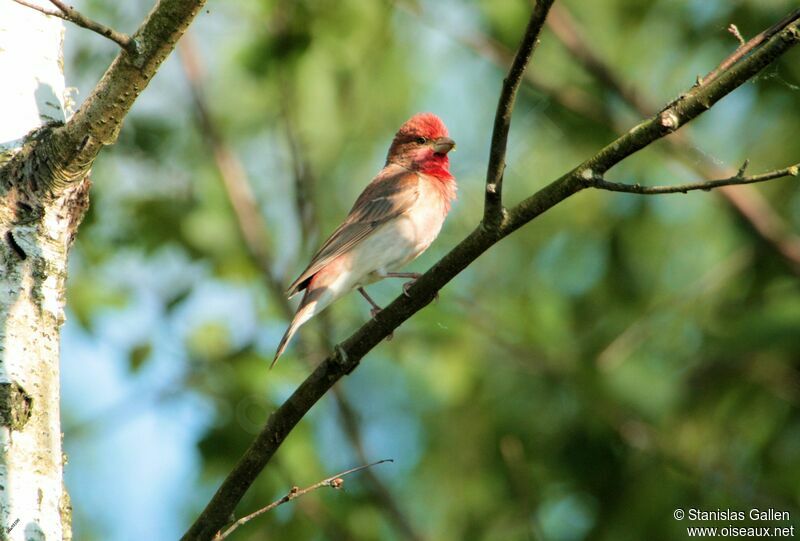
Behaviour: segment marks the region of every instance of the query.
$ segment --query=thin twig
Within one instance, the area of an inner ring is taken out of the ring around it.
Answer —
[[[487,169],[483,222],[486,227],[497,228],[503,219],[502,198],[502,187],[508,136],[516,95],[527,66],[538,42],[538,38],[554,0],[537,0],[524,34],[507,76],[504,80],[497,107],[490,146],[490,154]]]
[[[87,17],[82,14],[74,8],[58,0],[48,0],[59,10],[50,10],[33,3],[26,0],[14,0],[12,1],[40,12],[46,15],[60,18],[96,33],[113,41],[126,50],[131,50],[135,45],[131,37]]]
[[[423,539],[401,509],[395,498],[378,476],[373,471],[365,471],[365,480],[377,501],[395,525],[403,534],[406,538],[412,541],[419,541]],[[346,435],[354,449],[358,460],[364,463],[367,459],[367,454],[364,448],[360,424],[355,410],[347,399],[339,386],[334,386],[332,391],[338,407],[341,421]]]
[[[418,279],[406,294],[401,294],[383,310],[381,318],[371,319],[334,349],[271,416],[239,461],[223,482],[200,515],[184,535],[185,540],[211,539],[225,522],[260,472],[269,462],[290,432],[337,381],[357,368],[362,358],[402,324],[434,299],[437,292],[499,241],[586,187],[587,170],[601,174],[635,153],[667,135],[698,116],[763,70],[800,41],[800,27],[792,25],[764,43],[715,82],[702,88],[692,88],[681,102],[639,124],[606,146],[596,154],[510,209],[496,233],[480,225]]]
[[[704,77],[700,78],[699,85],[706,85],[716,80],[719,76],[741,60],[752,51],[760,45],[799,19],[800,19],[800,8],[798,8],[776,23],[741,45],[715,68]],[[741,35],[737,36],[741,39]]]
[[[746,41],[743,37],[736,24],[732,23],[727,27],[728,32],[732,34],[739,42],[741,47],[742,46],[746,45]]]
[[[701,190],[705,191],[724,186],[729,186],[758,183],[789,176],[798,176],[800,169],[800,163],[791,166],[757,175],[748,176],[736,175],[728,178],[676,185],[652,186],[645,186],[638,184],[629,184],[610,182],[598,177],[593,179],[589,183],[591,187],[604,190],[645,195],[658,195],[663,194],[686,193],[690,191]]]
[[[219,541],[225,539],[239,527],[263,514],[268,512],[277,507],[304,495],[323,487],[328,486],[335,489],[340,489],[344,484],[343,478],[348,475],[387,462],[393,462],[393,459],[384,459],[372,463],[356,467],[336,474],[305,488],[301,489],[295,486],[285,495],[281,498],[258,510],[248,515],[237,520],[224,531],[219,533],[215,536],[214,541]]]
[[[102,149],[116,142],[125,118],[139,95],[146,89],[161,64],[170,54],[180,38],[199,12],[207,0],[158,0],[137,29],[132,40],[137,46],[119,52],[98,82],[71,117],[62,125],[55,125],[44,130],[41,137],[30,137],[12,158],[0,166],[0,177],[25,168],[31,163],[49,163],[48,172],[36,181],[56,197],[85,178]]]

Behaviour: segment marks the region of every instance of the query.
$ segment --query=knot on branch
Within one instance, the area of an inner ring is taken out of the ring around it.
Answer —
[[[21,431],[30,418],[33,399],[17,382],[0,382],[0,424],[7,427],[11,430]]]
[[[800,28],[797,24],[789,27],[784,34],[783,37],[785,41],[791,43],[795,42],[800,41]]]
[[[585,187],[593,187],[597,185],[599,181],[603,181],[603,175],[599,173],[596,173],[593,169],[589,168],[585,168],[577,174],[577,176],[581,184]]]
[[[679,126],[679,120],[676,114],[671,110],[667,109],[659,115],[659,125],[664,129],[666,133],[670,133],[676,130]]]
[[[332,355],[331,355],[330,360],[335,364],[337,368],[341,370],[344,375],[349,375],[358,365],[361,357],[351,358],[340,343],[334,346]],[[336,376],[330,375],[331,378]]]
[[[35,197],[43,199],[57,197],[63,193],[65,189],[77,183],[87,175],[92,165],[95,153],[90,150],[97,145],[88,135],[74,143],[65,135],[63,126],[59,123],[39,128],[29,133],[23,146],[0,170],[0,176],[5,177],[10,183]]]

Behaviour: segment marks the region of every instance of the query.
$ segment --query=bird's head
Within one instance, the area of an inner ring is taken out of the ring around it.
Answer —
[[[449,176],[448,168],[449,164],[447,153],[455,147],[455,143],[448,135],[447,128],[439,117],[431,113],[420,113],[415,115],[402,125],[395,136],[387,156],[387,164],[394,163],[408,168],[436,175],[438,171],[442,171]]]

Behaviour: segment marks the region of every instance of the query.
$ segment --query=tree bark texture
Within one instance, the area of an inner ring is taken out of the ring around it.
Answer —
[[[33,161],[17,167],[3,168],[0,182],[0,538],[14,540],[71,539],[69,498],[64,487],[60,416],[59,356],[60,327],[64,320],[65,282],[68,249],[87,204],[88,178],[57,194],[49,192],[49,164]],[[37,137],[46,126],[64,123],[65,118],[62,46],[64,30],[62,21],[11,2],[1,2],[0,11],[0,164],[7,164],[30,137]]]

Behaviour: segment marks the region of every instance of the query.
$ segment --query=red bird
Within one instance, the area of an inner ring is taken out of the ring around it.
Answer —
[[[385,166],[362,192],[344,221],[332,234],[313,257],[305,271],[292,283],[287,292],[290,298],[301,291],[305,292],[297,311],[278,347],[272,365],[276,363],[299,327],[338,298],[355,288],[362,294],[372,307],[373,318],[381,309],[362,287],[387,277],[418,278],[418,273],[394,272],[424,252],[439,233],[457,190],[455,179],[449,171],[448,152],[456,146],[442,120],[432,113],[419,113],[400,126],[389,149]]]

